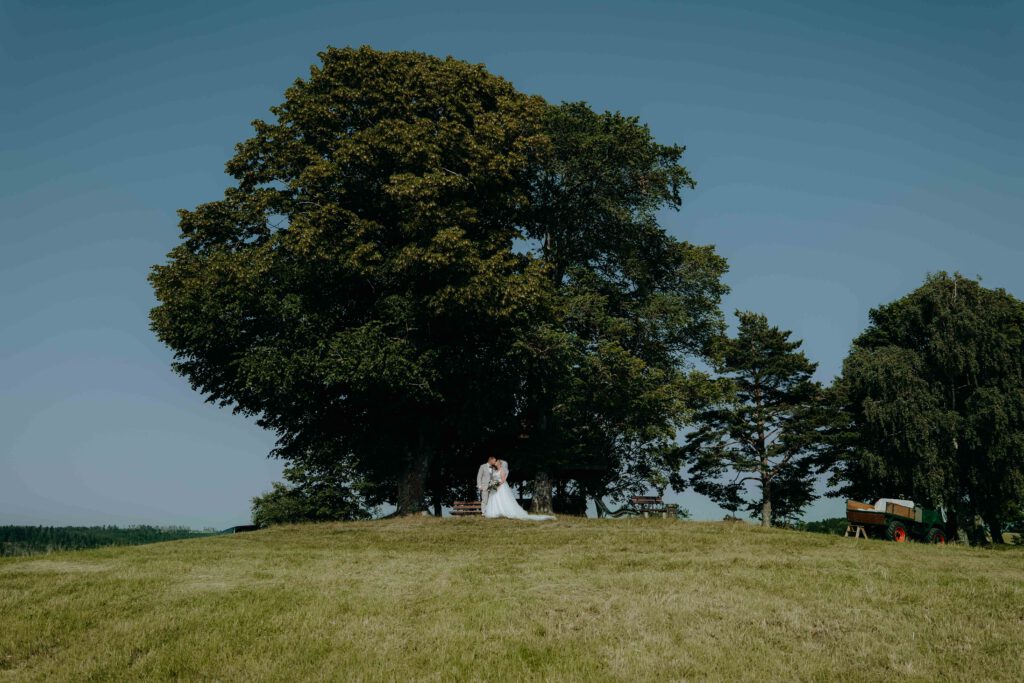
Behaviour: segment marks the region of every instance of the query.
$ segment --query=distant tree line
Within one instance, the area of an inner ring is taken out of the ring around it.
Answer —
[[[137,526],[125,528],[113,526],[71,527],[37,526],[0,526],[0,556],[15,556],[71,550],[87,549],[115,545],[135,545],[206,536],[217,532],[192,530],[186,528],[143,526]]]
[[[827,387],[812,378],[817,366],[800,351],[801,342],[757,313],[738,310],[738,332],[729,337],[721,307],[727,263],[711,248],[672,237],[658,221],[695,186],[679,145],[661,145],[636,117],[525,95],[481,66],[412,52],[381,52],[367,47],[325,50],[307,78],[297,79],[226,165],[233,181],[221,198],[180,212],[181,243],[149,274],[159,304],[150,312],[153,331],[174,351],[174,368],[211,402],[252,417],[279,437],[272,455],[287,462],[284,482],[253,502],[259,522],[365,518],[381,503],[411,515],[475,495],[470,473],[487,454],[498,454],[515,463],[510,480],[531,496],[534,511],[579,510],[589,500],[625,501],[631,494],[693,487],[734,513],[742,509],[766,524],[793,524],[818,494],[816,482],[829,478],[833,495],[909,497],[927,506],[945,506],[962,529],[981,521],[994,536],[1024,512],[1024,306],[1012,296],[956,274],[931,274],[920,289],[871,312],[870,326],[854,341],[840,377]]]

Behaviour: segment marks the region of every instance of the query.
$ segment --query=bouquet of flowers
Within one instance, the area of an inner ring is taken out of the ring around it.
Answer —
[[[491,479],[488,485],[488,491],[493,493],[499,488],[501,484],[500,480],[496,479]]]

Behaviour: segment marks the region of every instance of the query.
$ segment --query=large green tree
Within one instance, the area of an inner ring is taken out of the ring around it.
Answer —
[[[523,95],[479,66],[412,53],[385,53],[364,49],[327,50],[309,77],[290,87],[272,122],[256,121],[256,136],[240,144],[227,169],[236,181],[221,199],[181,213],[182,243],[150,275],[160,303],[152,312],[153,329],[175,352],[174,367],[211,400],[252,416],[280,436],[275,454],[315,473],[340,462],[361,479],[364,503],[395,502],[403,514],[465,496],[461,483],[484,450],[506,453],[515,460],[514,478],[536,478],[534,506],[546,511],[555,477],[564,494],[599,496],[666,484],[679,469],[673,436],[710,386],[689,364],[722,329],[719,307],[725,263],[712,249],[674,240],[657,224],[659,210],[679,207],[681,190],[694,184],[679,162],[683,147],[659,145],[638,119],[593,111],[581,102],[556,107]]]
[[[1003,522],[1018,514],[1024,503],[1024,303],[1003,290],[984,288],[979,281],[943,272],[928,276],[921,288],[893,302],[870,311],[870,325],[854,342],[835,386],[835,396],[845,421],[835,482],[842,485],[838,492],[862,499],[886,496],[908,497],[928,506],[946,506],[962,529],[972,530],[976,514],[988,524],[994,540],[1001,543]]]
[[[549,109],[544,121],[548,142],[539,160],[523,235],[545,267],[551,287],[554,317],[539,324],[522,341],[530,365],[523,394],[523,436],[518,461],[534,482],[534,510],[548,512],[552,487],[589,497],[618,496],[653,485],[663,489],[680,469],[675,436],[695,407],[706,400],[711,384],[691,364],[723,330],[719,302],[726,289],[721,280],[727,264],[710,248],[673,239],[659,223],[659,212],[680,207],[682,191],[695,185],[681,161],[683,146],[659,144],[637,118],[609,112],[597,113],[584,103],[568,103]]]
[[[392,500],[403,514],[422,510],[434,480],[437,496],[448,489],[441,474],[452,453],[464,455],[513,417],[526,355],[516,350],[523,331],[545,317],[547,277],[541,265],[511,248],[531,193],[547,104],[525,95],[478,65],[411,52],[381,52],[365,48],[325,50],[309,75],[288,88],[271,121],[254,121],[255,135],[240,144],[226,168],[235,181],[220,199],[180,213],[181,242],[150,275],[159,304],[151,313],[152,329],[175,353],[174,367],[211,401],[252,417],[279,436],[275,455],[308,466],[344,461],[377,488],[365,491],[369,503]]]
[[[686,437],[692,487],[733,512],[742,505],[759,517],[763,526],[795,518],[805,506],[815,499],[814,483],[827,442],[825,432],[831,424],[821,385],[812,378],[816,366],[799,349],[803,342],[790,340],[791,333],[770,325],[765,315],[737,311],[738,329],[735,338],[722,338],[717,345],[715,360],[724,399],[698,414],[695,430]]]

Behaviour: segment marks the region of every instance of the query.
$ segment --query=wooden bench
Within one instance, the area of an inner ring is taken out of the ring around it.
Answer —
[[[652,515],[659,515],[663,517],[667,517],[667,509],[661,496],[632,496],[630,500],[633,507],[637,514],[641,515],[646,518]]]
[[[607,508],[600,499],[595,502],[602,516],[613,518],[623,516],[641,516],[645,517],[658,516],[665,518],[673,518],[677,516],[679,509],[678,504],[665,504],[661,496],[631,496],[629,504],[613,511]]]
[[[451,514],[454,516],[467,516],[482,515],[480,501],[455,501],[452,507]]]

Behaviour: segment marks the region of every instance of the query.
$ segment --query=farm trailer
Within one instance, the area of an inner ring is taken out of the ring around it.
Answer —
[[[909,501],[895,501],[891,499],[881,499],[873,505],[851,500],[847,502],[848,535],[884,538],[897,542],[904,542],[910,539],[933,543],[945,544],[949,538],[945,513],[941,510],[931,509],[918,506]]]

